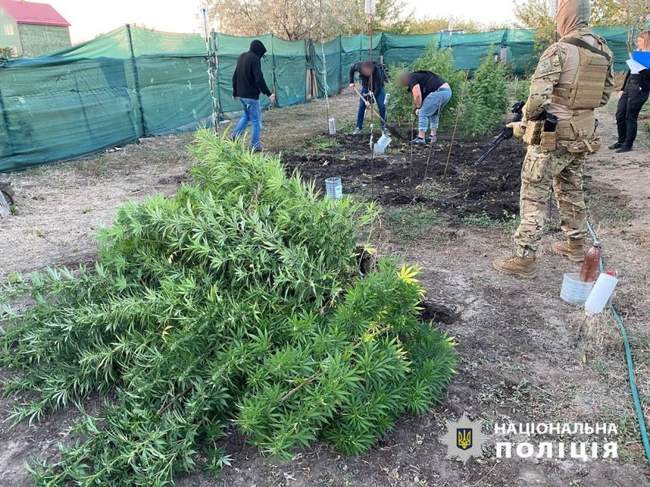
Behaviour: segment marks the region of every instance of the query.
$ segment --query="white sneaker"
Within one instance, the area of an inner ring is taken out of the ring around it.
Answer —
[[[352,135],[358,135],[362,134],[362,129],[357,127],[357,129],[356,127],[352,133]]]

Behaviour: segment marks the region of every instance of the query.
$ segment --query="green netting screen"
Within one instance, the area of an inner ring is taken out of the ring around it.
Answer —
[[[126,26],[88,42],[39,58],[10,60],[0,66],[0,172],[47,162],[72,158],[136,140],[140,137],[189,130],[211,123],[212,101],[208,78],[208,50],[202,37],[195,34],[170,34]],[[507,29],[490,32],[471,34],[444,33],[415,35],[376,34],[372,37],[361,35],[339,37],[323,44],[312,41],[286,41],[271,35],[258,37],[269,50],[263,61],[263,69],[267,83],[277,92],[277,102],[280,107],[307,102],[308,96],[309,69],[313,71],[319,96],[336,93],[347,84],[350,64],[369,58],[382,59],[385,64],[410,64],[428,45],[452,49],[456,66],[460,69],[475,69],[485,56],[504,52],[515,73],[524,74],[534,68],[538,57],[532,30]],[[212,41],[218,59],[216,100],[223,113],[240,111],[240,104],[232,98],[232,76],[238,55],[247,50],[253,38],[214,34]],[[622,27],[601,27],[594,30],[606,39],[615,55],[616,70],[626,69],[628,31]]]
[[[535,34],[533,30],[519,29],[508,29],[505,35],[503,46],[507,49],[506,59],[516,74],[521,75],[532,72],[535,68],[540,54],[535,46]]]
[[[310,41],[309,45],[310,61],[310,67],[315,71],[318,91],[318,96],[324,96],[326,81],[329,95],[337,93],[349,83],[349,71],[352,64],[368,59],[380,60],[382,54],[383,34],[378,34],[371,37],[365,35],[341,36],[327,42]]]
[[[237,60],[240,54],[248,49],[251,41],[255,39],[261,40],[267,48],[268,52],[261,62],[265,79],[269,88],[277,94],[277,105],[282,107],[305,102],[307,98],[307,81],[308,53],[306,41],[286,41],[270,35],[251,37],[232,36],[221,34],[215,34],[219,68],[217,72],[219,91],[219,99],[224,113],[240,109],[240,104],[232,98],[232,78]],[[263,96],[263,104],[268,104],[268,100]]]
[[[335,39],[327,42],[313,42],[310,44],[312,65],[317,74],[316,76],[318,92],[319,97],[323,97],[327,86],[327,95],[333,95],[339,92],[345,84],[343,77],[345,73],[343,67],[341,55],[343,50],[341,48],[342,40],[340,36]]]

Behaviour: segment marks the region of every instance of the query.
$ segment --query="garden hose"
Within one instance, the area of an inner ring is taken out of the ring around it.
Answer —
[[[629,381],[634,408],[638,423],[641,438],[647,463],[650,465],[650,443],[642,405],[638,390],[634,369],[634,364],[632,356],[632,350],[624,323],[615,306],[612,303],[608,309],[617,326],[623,341]],[[598,238],[590,223],[587,223],[587,228],[593,240],[598,242]],[[604,262],[602,256],[599,263],[601,273],[604,271]]]

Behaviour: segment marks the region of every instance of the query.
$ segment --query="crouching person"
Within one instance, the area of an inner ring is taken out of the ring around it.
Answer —
[[[400,84],[408,89],[412,95],[415,112],[418,117],[418,135],[410,142],[415,145],[424,145],[428,142],[435,143],[437,139],[437,131],[442,111],[449,102],[452,96],[452,91],[450,85],[444,80],[434,73],[427,71],[418,71],[414,72],[405,72],[400,75]],[[426,140],[426,132],[430,128],[430,139]]]
[[[378,63],[371,61],[356,63],[351,66],[349,74],[349,78],[350,88],[355,88],[355,74],[359,73],[362,87],[361,92],[362,98],[359,102],[356,125],[353,135],[361,134],[363,127],[366,109],[376,101],[381,119],[382,128],[385,128],[386,111],[385,102],[385,84],[388,79],[385,68]]]
[[[262,115],[259,97],[261,93],[267,95],[273,104],[275,100],[275,96],[267,86],[261,67],[261,60],[267,51],[263,43],[258,40],[253,40],[248,51],[239,56],[232,80],[234,98],[239,98],[243,110],[243,114],[231,134],[231,138],[236,139],[242,136],[250,122],[252,129],[250,145],[253,151],[262,151],[261,137],[262,125]]]

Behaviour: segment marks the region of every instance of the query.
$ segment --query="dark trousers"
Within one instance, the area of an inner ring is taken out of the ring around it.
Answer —
[[[627,147],[632,147],[637,135],[639,114],[642,108],[649,96],[649,92],[642,90],[639,84],[634,79],[629,79],[625,86],[617,107],[616,117],[618,132],[618,142]]]

